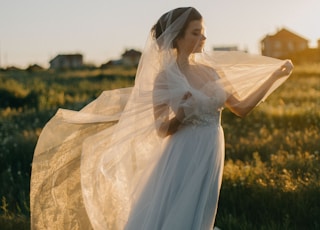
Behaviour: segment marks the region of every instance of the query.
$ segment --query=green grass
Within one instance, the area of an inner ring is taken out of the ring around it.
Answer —
[[[235,118],[230,112],[226,111],[223,118],[226,140],[226,158],[223,182],[216,225],[224,229],[320,229],[320,222],[318,218],[320,214],[320,160],[319,156],[320,146],[320,71],[314,73],[304,72],[304,68],[300,67],[293,73],[292,77],[263,103],[244,119]]]
[[[292,229],[320,229],[320,177],[320,161],[319,157],[320,145],[320,67],[314,66],[298,66],[288,81],[271,95],[268,100],[243,119],[238,118],[225,109],[223,116],[223,126],[225,131],[226,145],[226,157],[224,175],[216,223],[222,230],[253,229],[261,230]],[[54,72],[50,71],[30,72],[20,71],[0,72],[0,177],[1,181],[0,194],[1,201],[0,212],[0,223],[1,229],[29,229],[29,185],[33,152],[38,137],[44,125],[54,114],[59,107],[78,110],[96,97],[104,90],[125,87],[133,85],[135,69],[116,69],[107,70],[93,70]]]

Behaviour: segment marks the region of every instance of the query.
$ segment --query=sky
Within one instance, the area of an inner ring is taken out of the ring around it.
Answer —
[[[260,54],[259,41],[268,34],[273,34],[283,27],[309,40],[309,46],[315,47],[320,36],[320,0],[314,0],[167,0],[36,0],[0,0],[0,67],[16,66],[24,68],[32,64],[37,64],[48,68],[50,60],[59,54],[78,53],[83,54],[85,63],[93,64],[98,66],[112,59],[119,59],[124,51],[132,48],[142,51],[151,27],[162,14],[177,7],[192,6],[198,9],[203,16],[207,31],[207,40],[205,49],[209,50],[216,46],[237,46],[241,50],[247,49],[251,53]]]

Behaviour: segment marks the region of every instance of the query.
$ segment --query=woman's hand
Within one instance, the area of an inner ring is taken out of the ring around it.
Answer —
[[[185,101],[193,95],[189,92],[186,92],[182,98],[179,109],[178,110],[176,115],[176,119],[181,122],[184,120],[185,116],[186,116],[184,111],[184,107],[182,106]]]
[[[268,91],[272,86],[275,81],[282,77],[287,76],[292,72],[293,66],[292,62],[288,59],[282,66],[272,73],[271,77],[266,81],[258,88],[243,100],[240,100],[236,97],[232,95],[227,99],[226,104],[226,105],[232,112],[241,117],[243,117],[247,115],[263,98]]]
[[[289,60],[287,60],[279,69],[275,71],[273,75],[275,76],[273,77],[280,78],[287,75],[292,71],[293,67],[293,65],[291,61]]]

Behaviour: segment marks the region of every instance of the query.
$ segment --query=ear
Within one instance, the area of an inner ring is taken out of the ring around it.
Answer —
[[[178,48],[178,42],[182,40],[184,38],[181,36],[179,36],[173,40],[173,48]]]

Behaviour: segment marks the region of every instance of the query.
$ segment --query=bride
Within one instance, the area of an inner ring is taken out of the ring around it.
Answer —
[[[239,116],[244,116],[263,100],[288,78],[293,67],[290,61],[283,61],[271,58],[237,52],[203,52],[206,38],[201,14],[191,7],[173,9],[161,16],[152,29],[139,64],[134,87],[104,92],[101,96],[78,112],[60,109],[44,128],[37,143],[32,167],[31,190],[31,225],[33,229],[108,229],[147,230],[154,229],[169,230],[173,229],[208,230],[213,228],[217,209],[224,162],[224,139],[223,130],[220,123],[222,109],[226,107]]]

